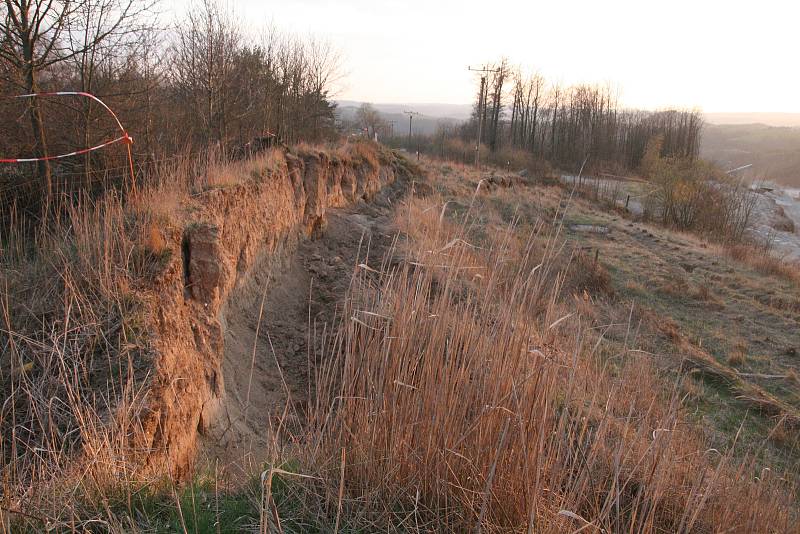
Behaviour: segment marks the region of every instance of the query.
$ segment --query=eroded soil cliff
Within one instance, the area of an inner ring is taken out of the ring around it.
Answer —
[[[146,465],[155,472],[187,473],[195,457],[200,436],[206,436],[210,451],[250,446],[275,404],[294,388],[294,395],[302,395],[308,350],[308,283],[310,278],[325,279],[333,268],[342,272],[353,267],[339,256],[328,257],[308,246],[300,257],[290,255],[305,239],[322,235],[332,209],[368,203],[381,190],[409,173],[401,159],[374,146],[358,144],[358,150],[333,154],[310,149],[282,154],[276,170],[237,186],[204,192],[182,228],[172,228],[166,241],[178,251],[155,283],[152,328],[156,352],[153,379],[149,387],[135,447],[146,454]],[[357,215],[335,214],[330,226],[349,252],[370,229],[359,225]],[[289,388],[277,365],[278,355],[267,336],[278,331],[292,333],[282,337],[281,358],[298,357],[285,371],[294,374]],[[312,303],[336,292],[344,277],[327,284],[311,298]]]

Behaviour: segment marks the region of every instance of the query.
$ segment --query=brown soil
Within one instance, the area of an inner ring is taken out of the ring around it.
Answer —
[[[182,216],[165,227],[170,261],[153,280],[148,318],[154,362],[151,381],[143,387],[145,394],[133,423],[131,451],[141,451],[145,473],[157,474],[168,472],[180,479],[190,474],[203,436],[211,436],[211,442],[223,439],[239,419],[228,405],[228,416],[221,409],[233,399],[240,404],[248,404],[248,427],[250,411],[269,412],[272,401],[256,404],[259,393],[252,390],[261,382],[253,361],[253,347],[265,287],[291,288],[291,283],[277,279],[300,244],[307,238],[321,235],[332,212],[381,199],[383,189],[416,173],[406,161],[377,144],[353,142],[334,149],[319,150],[305,145],[289,151],[276,151],[232,170],[244,179],[231,185],[203,190],[182,206]],[[269,291],[264,299],[267,318],[264,331],[273,334],[280,328],[268,321],[274,308],[281,318],[291,315]],[[225,345],[248,357],[231,358],[227,368],[247,376],[247,388],[225,376]],[[255,344],[256,361],[270,343],[267,338],[264,345]],[[220,414],[231,422],[219,429]],[[289,357],[286,352],[276,353],[278,362]],[[306,266],[302,263],[293,269],[299,273]],[[226,393],[226,381],[235,389]],[[222,441],[223,448],[237,440]],[[309,293],[298,279],[304,295]],[[287,376],[297,376],[295,371],[287,371]]]
[[[339,304],[345,295],[354,269],[361,263],[373,265],[381,261],[393,244],[392,216],[394,205],[405,191],[406,182],[401,180],[385,188],[369,203],[362,202],[349,208],[329,210],[326,223],[314,238],[302,242],[280,267],[263,263],[255,266],[247,282],[233,292],[223,313],[223,322],[225,334],[223,370],[225,395],[218,415],[205,432],[200,445],[200,469],[217,467],[231,480],[244,480],[242,476],[255,473],[270,456],[272,441],[282,427],[294,427],[310,396],[310,379],[325,331],[329,331],[335,322]]]

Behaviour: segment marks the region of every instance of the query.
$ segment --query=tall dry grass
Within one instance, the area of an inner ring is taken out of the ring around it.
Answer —
[[[153,311],[149,302],[155,279],[175,252],[166,242],[183,223],[187,210],[209,190],[264,178],[280,166],[283,154],[272,150],[251,160],[229,164],[211,155],[201,159],[180,158],[170,162],[146,182],[131,190],[110,190],[99,199],[85,195],[61,198],[55,216],[45,222],[10,218],[3,222],[0,256],[0,518],[28,514],[54,526],[65,518],[82,516],[80,509],[95,496],[147,483],[138,471],[149,451],[131,449],[131,435],[136,434],[154,359],[147,319]]]
[[[10,227],[5,230],[6,243],[0,263],[0,305],[2,312],[0,327],[0,456],[3,483],[0,504],[9,514],[31,514],[55,526],[73,504],[75,494],[92,495],[109,484],[118,484],[132,476],[136,462],[146,451],[129,451],[129,434],[137,432],[135,415],[140,411],[152,360],[144,316],[146,309],[145,291],[154,273],[166,262],[169,252],[164,247],[164,215],[158,212],[177,195],[175,185],[154,184],[126,194],[112,191],[99,200],[84,196],[64,200],[56,218],[36,227]]]
[[[111,531],[127,532],[134,529],[132,496],[163,485],[157,474],[147,474],[141,469],[150,451],[133,449],[131,436],[141,431],[138,414],[150,408],[144,403],[155,357],[147,322],[154,312],[150,301],[157,286],[157,278],[176,250],[175,240],[209,191],[267,179],[285,167],[287,155],[281,150],[270,150],[246,161],[226,162],[215,154],[173,159],[134,189],[108,191],[98,199],[85,195],[60,198],[54,216],[45,222],[9,216],[2,221],[0,259],[0,533],[8,528],[8,518],[30,520],[34,530],[44,525],[60,530],[98,523],[121,526]],[[337,147],[321,147],[344,159],[367,161],[375,166],[389,160],[387,152],[357,142]],[[108,507],[111,500],[127,502],[127,519]],[[294,151],[312,150],[307,145]]]
[[[748,266],[757,272],[766,275],[784,279],[800,285],[800,262],[795,260],[777,255],[768,244],[759,246],[746,243],[739,243],[724,247],[723,252],[733,259]]]
[[[755,472],[753,457],[735,458],[731,452],[707,448],[700,432],[682,416],[680,385],[661,375],[649,357],[630,349],[621,366],[611,366],[601,357],[602,343],[558,297],[566,273],[554,263],[560,252],[557,228],[540,224],[531,235],[521,236],[511,227],[496,234],[488,247],[469,242],[470,212],[458,224],[446,217],[440,201],[433,199],[413,201],[397,220],[407,233],[406,261],[395,267],[362,266],[356,272],[339,333],[331,340],[329,358],[319,369],[316,400],[309,410],[309,433],[301,453],[308,472],[321,478],[312,494],[319,513],[355,529],[400,531],[551,532],[784,532],[796,527],[796,499],[776,472]]]

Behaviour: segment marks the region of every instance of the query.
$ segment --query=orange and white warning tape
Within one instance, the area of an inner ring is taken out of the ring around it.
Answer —
[[[121,131],[122,135],[116,138],[92,147],[86,148],[63,154],[29,158],[0,158],[0,163],[24,163],[56,160],[84,154],[98,150],[117,143],[121,142],[127,145],[130,171],[132,181],[134,178],[134,170],[131,147],[133,141],[117,116],[112,109],[96,96],[86,92],[74,91],[60,91],[58,92],[44,92],[19,95],[10,98],[19,98],[17,99],[57,96],[79,96],[88,98],[98,103],[111,115]]]
[[[84,154],[98,150],[110,145],[126,140],[125,135],[92,147],[58,155],[30,158],[0,158],[0,163],[24,163],[55,160]]]

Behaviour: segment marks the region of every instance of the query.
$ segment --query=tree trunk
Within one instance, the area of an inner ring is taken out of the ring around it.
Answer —
[[[29,110],[34,138],[36,144],[35,153],[37,157],[47,157],[47,147],[45,130],[40,105],[36,97],[29,98]],[[48,161],[38,161],[37,166],[38,172],[42,187],[45,194],[45,201],[44,205],[49,208],[52,197],[52,178],[50,165]],[[26,88],[29,93],[35,93],[37,89],[35,72],[32,65],[32,60],[33,50],[26,46],[25,53],[26,57],[25,76]]]

